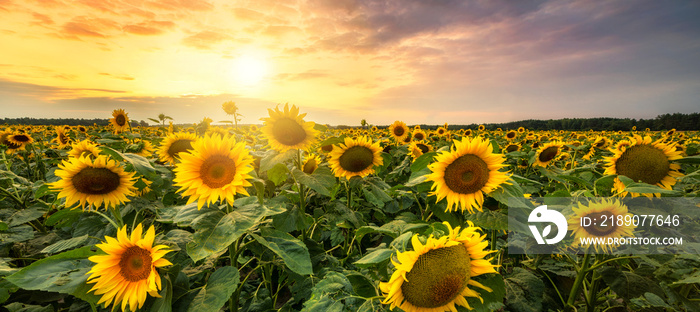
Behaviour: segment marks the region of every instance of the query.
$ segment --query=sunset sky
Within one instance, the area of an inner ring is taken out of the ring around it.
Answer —
[[[123,108],[133,120],[145,120],[164,112],[178,123],[200,122],[205,116],[217,121],[228,118],[220,107],[224,101],[236,101],[246,123],[261,123],[259,119],[267,116],[267,109],[286,102],[300,106],[309,122],[356,125],[364,118],[371,124],[385,125],[399,119],[409,124],[463,124],[574,117],[614,117],[651,118],[664,113],[688,113],[700,111],[700,1],[442,1],[432,0],[392,1],[328,0],[310,1],[122,0],[0,0],[0,117],[45,117],[110,118],[113,109]]]

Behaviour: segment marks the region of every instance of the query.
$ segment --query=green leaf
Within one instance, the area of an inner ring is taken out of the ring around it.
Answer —
[[[512,179],[509,179],[497,189],[490,193],[489,195],[498,201],[505,205],[509,207],[522,208],[532,208],[533,206],[531,202],[524,197],[524,193],[522,189],[519,184]]]
[[[75,237],[57,242],[51,245],[44,248],[41,252],[44,253],[57,253],[69,249],[84,245],[89,239],[89,235],[82,235],[84,236]]]
[[[35,194],[35,198],[37,198],[37,199],[47,195],[53,193],[49,184],[45,183],[44,183],[36,190]]]
[[[378,249],[371,252],[367,254],[363,257],[357,261],[353,263],[355,265],[361,268],[366,268],[371,267],[375,265],[389,260],[394,251],[391,249],[385,248],[381,248],[383,249]]]
[[[651,185],[646,183],[639,183],[634,182],[625,185],[625,191],[629,192],[638,193],[658,193],[670,195],[679,195],[683,193],[680,191],[672,190],[668,190],[655,185]],[[623,175],[618,177],[624,177]]]
[[[234,236],[236,229],[235,225],[236,221],[231,214],[226,214],[220,211],[210,211],[192,221],[192,226],[195,230],[193,237],[193,241],[187,244],[187,254],[196,262],[209,256],[225,249],[241,235]]]
[[[284,212],[285,208],[277,207],[273,208],[259,205],[256,197],[252,196],[236,200],[234,204],[237,208],[229,214],[225,214],[218,210],[211,210],[192,220],[192,226],[195,230],[193,237],[193,241],[187,244],[187,253],[195,262],[222,251],[249,229],[255,226],[263,217],[278,214]]]
[[[151,173],[155,172],[156,170],[146,158],[142,156],[130,153],[124,153],[122,155],[125,161],[131,163],[136,171],[142,175],[147,176]]]
[[[70,294],[93,304],[97,302],[99,297],[93,294],[86,292],[91,288],[86,283],[88,277],[87,273],[94,264],[86,258],[100,254],[92,249],[92,245],[80,248],[65,252],[43,259],[37,261],[6,278],[10,282],[19,287],[28,290],[39,290],[56,292]]]
[[[9,227],[13,227],[19,225],[35,220],[41,217],[45,214],[46,210],[41,207],[31,207],[26,209],[20,210],[13,214],[9,222]]]
[[[289,170],[285,164],[283,163],[278,163],[268,170],[267,171],[267,175],[271,182],[272,181],[275,185],[276,186],[278,186],[285,181],[286,181],[289,176]]]
[[[659,283],[631,272],[623,271],[618,268],[612,267],[606,267],[600,270],[600,275],[608,286],[620,297],[628,301],[633,298],[642,296],[647,292],[651,292],[659,296],[664,296],[664,291],[659,287]]]
[[[696,164],[700,164],[700,156],[689,156],[679,159],[673,161],[676,162],[681,163]]]
[[[410,167],[411,171],[412,172],[416,172],[427,169],[427,167],[433,159],[437,154],[437,153],[433,151],[431,152],[425,153],[414,160]]]
[[[8,243],[23,242],[34,238],[34,231],[32,227],[28,225],[21,225],[9,228],[8,230],[0,233],[0,240],[3,244]]]
[[[215,312],[220,310],[228,300],[236,289],[240,281],[239,271],[235,268],[230,266],[225,266],[217,269],[209,278],[206,285],[204,285],[189,305],[187,311],[196,312]]]
[[[32,305],[19,302],[15,302],[4,306],[10,312],[54,312],[54,309],[52,305],[43,306],[37,305]]]
[[[298,169],[293,169],[292,173],[295,179],[304,185],[315,191],[320,194],[326,196],[331,196],[330,189],[336,182],[336,178],[332,174],[330,170],[326,167],[319,167],[312,173],[314,174],[309,175]]]
[[[465,215],[465,219],[473,222],[477,226],[485,229],[498,230],[508,230],[508,216],[499,211],[484,210],[486,211],[475,211],[475,213]]]
[[[288,150],[287,152],[280,154],[275,151],[270,151],[266,156],[261,159],[260,164],[260,172],[266,171],[275,166],[276,164],[283,163],[293,157],[298,153],[297,150]]]
[[[290,235],[290,234],[267,228],[262,228],[261,233],[262,237],[255,234],[251,234],[257,242],[271,250],[281,258],[289,269],[294,272],[301,275],[306,275],[313,274],[312,264],[310,259],[310,255],[307,247],[298,239]]]
[[[506,294],[506,306],[512,311],[522,312],[531,311],[535,312],[543,310],[542,302],[545,288],[542,280],[524,268],[515,267],[512,274],[505,280]]]
[[[46,219],[45,224],[48,226],[53,226],[60,227],[69,226],[75,222],[82,215],[83,211],[79,209],[61,209],[54,213]]]
[[[472,286],[468,286],[477,292],[478,292],[483,300],[483,303],[478,299],[471,297],[466,297],[468,304],[472,307],[474,312],[483,312],[500,311],[504,307],[503,303],[506,293],[506,289],[503,277],[499,274],[489,274],[486,276],[480,276],[475,278],[476,281],[492,289],[492,293],[477,287]]]

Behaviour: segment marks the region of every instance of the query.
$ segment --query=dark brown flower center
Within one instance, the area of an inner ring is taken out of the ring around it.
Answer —
[[[559,151],[557,146],[552,146],[545,148],[540,154],[538,158],[540,162],[546,163],[554,159],[558,153],[558,151]]]
[[[415,132],[413,138],[414,136],[414,139],[418,141],[423,140],[425,139],[425,135],[421,132]]]
[[[488,181],[490,171],[487,164],[482,159],[475,155],[471,154],[467,154],[458,158],[446,167],[444,175],[445,184],[454,192],[464,194],[469,194],[474,193],[482,189]]]
[[[401,286],[401,290],[404,297],[408,302],[417,307],[426,308],[433,308],[442,306],[454,299],[467,287],[471,272],[471,261],[467,249],[461,244],[456,246],[438,248],[431,250],[424,254],[419,256],[410,272],[406,274],[406,280]]]
[[[372,150],[364,146],[354,146],[347,149],[339,158],[340,167],[347,171],[352,172],[360,172],[371,167],[373,163],[374,155]]]
[[[623,152],[615,164],[617,173],[628,177],[636,181],[640,181],[653,185],[659,183],[663,178],[667,176],[670,169],[670,164],[666,156],[663,151],[650,145],[643,144],[629,147]]]
[[[312,174],[318,167],[318,164],[314,158],[310,158],[303,166],[303,172],[308,174]]]
[[[518,151],[520,147],[518,145],[514,144],[509,144],[506,148],[506,152],[508,153],[516,151]]]
[[[592,219],[594,223],[590,226],[584,228],[586,232],[594,236],[600,237],[605,236],[615,231],[617,227],[615,216],[611,212],[605,211],[603,212],[598,212],[589,214],[586,216]]]
[[[126,118],[123,114],[119,114],[115,117],[115,121],[118,126],[122,126],[126,125]]]
[[[516,133],[512,131],[511,131],[507,133],[506,136],[509,139],[511,139],[515,137]]]
[[[192,148],[191,144],[193,140],[185,139],[178,139],[170,145],[167,152],[170,157],[175,158],[179,153],[184,152]]]
[[[214,155],[206,159],[202,164],[200,168],[200,176],[204,184],[211,188],[220,188],[230,183],[234,180],[236,172],[236,165],[235,161],[223,155]]]
[[[12,137],[13,139],[14,140],[21,143],[25,143],[30,141],[32,139],[28,136],[23,134],[17,134],[19,135],[15,135]]]
[[[400,137],[404,135],[405,131],[404,127],[402,126],[398,126],[393,129],[394,136]]]
[[[427,145],[420,143],[416,144],[416,147],[418,147],[422,153],[427,153],[429,151],[429,147]]]
[[[150,252],[137,246],[133,246],[128,248],[122,253],[120,261],[119,260],[120,273],[123,278],[131,282],[135,282],[147,279],[152,269],[152,258]]]
[[[99,195],[107,194],[115,190],[120,186],[121,180],[120,176],[116,173],[106,168],[98,168],[88,167],[83,169],[72,177],[71,181],[77,191],[84,194]]]
[[[290,118],[282,118],[274,122],[272,130],[275,139],[284,145],[291,146],[296,145],[303,142],[306,138],[307,134],[302,125]]]

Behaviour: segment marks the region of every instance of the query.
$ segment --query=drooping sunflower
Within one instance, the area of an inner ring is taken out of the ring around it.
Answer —
[[[491,264],[491,259],[483,259],[492,252],[483,250],[488,246],[488,241],[484,241],[485,235],[478,234],[481,229],[469,222],[468,227],[461,229],[457,227],[453,229],[448,222],[443,222],[450,232],[439,238],[429,236],[425,244],[421,243],[418,234],[414,235],[411,241],[414,250],[397,253],[398,262],[391,260],[396,269],[388,282],[380,282],[380,289],[385,297],[382,303],[389,304],[392,310],[397,307],[406,312],[431,312],[456,311],[456,306],[462,306],[471,309],[465,297],[472,297],[483,301],[479,293],[468,286],[480,288],[488,292],[493,290],[474,280],[474,277],[491,273],[497,273],[494,268],[499,266]]]
[[[314,154],[310,154],[303,163],[302,168],[303,173],[311,174],[316,170],[321,163],[320,157]]]
[[[409,130],[405,123],[402,121],[396,120],[394,123],[389,126],[389,131],[391,135],[396,141],[397,142],[401,143],[409,134]]]
[[[426,180],[434,182],[431,188],[431,194],[436,195],[438,202],[446,197],[448,202],[446,211],[452,211],[460,207],[462,211],[466,210],[473,214],[473,207],[480,211],[484,200],[483,193],[489,193],[497,188],[508,179],[507,173],[498,170],[507,166],[504,164],[505,158],[502,154],[493,154],[493,148],[489,141],[481,137],[473,138],[464,137],[459,141],[454,140],[454,145],[450,151],[444,151],[435,156],[435,162],[427,166],[432,172]]]
[[[540,146],[535,156],[535,161],[533,165],[544,167],[548,166],[558,155],[564,143],[559,141],[552,141],[554,142],[549,142]]]
[[[67,147],[71,144],[71,140],[69,136],[66,133],[66,129],[62,127],[57,127],[56,129],[56,133],[57,137],[53,140],[52,141],[58,144],[57,148],[59,149],[63,149]]]
[[[291,110],[286,103],[283,112],[277,106],[274,111],[268,108],[269,118],[261,118],[264,122],[264,126],[260,129],[264,137],[268,140],[268,144],[274,149],[282,153],[292,149],[307,149],[315,142],[318,135],[318,131],[314,129],[315,122],[305,122],[303,119],[307,113],[299,114],[299,110],[296,106],[292,105]]]
[[[84,156],[87,157],[91,157],[94,159],[100,155],[100,151],[97,145],[93,143],[88,140],[84,140],[77,143],[73,143],[70,150],[68,151],[68,155],[72,157],[79,158]]]
[[[383,160],[381,156],[382,149],[379,142],[373,143],[371,139],[363,136],[354,139],[346,137],[344,142],[333,146],[333,150],[329,154],[330,159],[328,161],[333,173],[338,177],[345,177],[349,179],[354,176],[364,177],[374,172],[374,166],[378,166],[383,164]]]
[[[113,118],[109,119],[114,129],[115,134],[116,133],[120,133],[128,129],[129,125],[129,121],[128,114],[122,109],[116,109],[118,110],[114,110],[112,114]]]
[[[178,160],[182,153],[187,153],[192,147],[192,145],[197,139],[196,135],[192,133],[182,132],[168,134],[158,150],[159,159],[163,162],[169,163],[170,165],[174,165]]]
[[[573,231],[574,237],[573,247],[579,246],[581,239],[592,238],[602,238],[607,241],[610,238],[633,237],[633,232],[636,227],[632,222],[622,223],[617,222],[618,215],[624,220],[626,215],[630,219],[634,215],[628,212],[628,208],[617,199],[602,199],[598,202],[590,201],[587,206],[581,203],[576,207],[572,208],[574,215],[568,219],[568,228]],[[616,246],[605,244],[595,244],[595,250],[609,251]],[[582,226],[581,218],[591,218],[588,220],[596,220],[592,225],[586,226]]]
[[[183,192],[182,196],[189,196],[187,204],[197,201],[198,210],[206,203],[208,206],[220,199],[225,200],[232,205],[236,194],[249,195],[244,188],[253,185],[247,180],[253,178],[249,174],[253,169],[253,159],[246,148],[244,142],[236,142],[234,138],[229,136],[222,137],[218,135],[204,137],[193,143],[191,152],[180,154],[180,161],[174,170],[175,174],[174,185],[180,187],[177,192]]]
[[[161,279],[156,269],[173,264],[163,257],[171,251],[168,246],[164,245],[153,246],[155,235],[155,228],[151,225],[142,238],[142,225],[138,224],[129,237],[125,226],[118,230],[116,238],[105,236],[105,242],[97,245],[106,255],[91,256],[87,259],[96,263],[87,274],[91,274],[87,281],[89,284],[96,283],[91,289],[95,295],[102,295],[97,304],[104,304],[105,308],[113,303],[115,307],[121,305],[121,311],[126,311],[127,305],[131,312],[142,308],[147,296],[160,297],[158,293],[161,289]]]
[[[7,147],[6,154],[11,154],[17,151],[21,150],[25,150],[25,146],[21,144],[16,144],[10,141],[9,138],[12,134],[12,132],[8,131],[4,131],[6,132],[0,132],[0,144],[4,145]]]
[[[674,144],[667,144],[663,143],[659,140],[652,142],[651,137],[646,136],[635,135],[628,140],[632,143],[624,149],[620,150],[611,150],[615,155],[603,158],[608,162],[608,166],[603,174],[610,175],[623,175],[630,178],[636,182],[642,182],[670,190],[677,180],[675,179],[684,175],[678,171],[681,165],[671,163],[671,161],[682,158],[681,152],[676,150]],[[613,190],[623,196],[627,195],[624,184],[617,177],[615,179]],[[632,192],[632,196],[639,196],[640,194]],[[644,196],[651,197],[651,194],[644,194]],[[655,196],[660,197],[660,194],[656,193]]]
[[[94,160],[86,156],[64,160],[54,174],[62,179],[49,184],[52,189],[59,190],[58,198],[66,198],[66,207],[70,207],[77,202],[84,210],[87,203],[88,209],[97,208],[104,203],[106,208],[115,207],[130,200],[126,197],[134,194],[134,185],[135,179],[132,172],[126,172],[117,161],[109,159],[106,155],[98,155]]]

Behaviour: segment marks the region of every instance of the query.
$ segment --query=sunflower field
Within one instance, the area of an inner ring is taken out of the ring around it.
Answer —
[[[696,198],[700,191],[700,133],[633,129],[626,131],[533,131],[526,129],[455,128],[447,124],[436,126],[408,126],[399,120],[387,127],[368,126],[338,129],[308,121],[298,107],[286,105],[270,109],[259,125],[240,125],[236,104],[228,101],[221,108],[233,119],[216,127],[208,117],[191,126],[176,126],[162,118],[155,127],[131,127],[127,111],[115,109],[109,126],[0,126],[0,311],[12,311],[452,311],[700,311],[699,217],[684,216],[682,222],[696,230],[685,238],[696,253],[620,254],[590,251],[570,254],[510,254],[508,215],[513,203],[533,210],[532,197],[608,198],[601,207],[579,207],[572,210],[581,217],[628,212],[615,198]],[[610,228],[591,231],[575,230],[575,235],[627,237],[635,234],[632,228]]]

